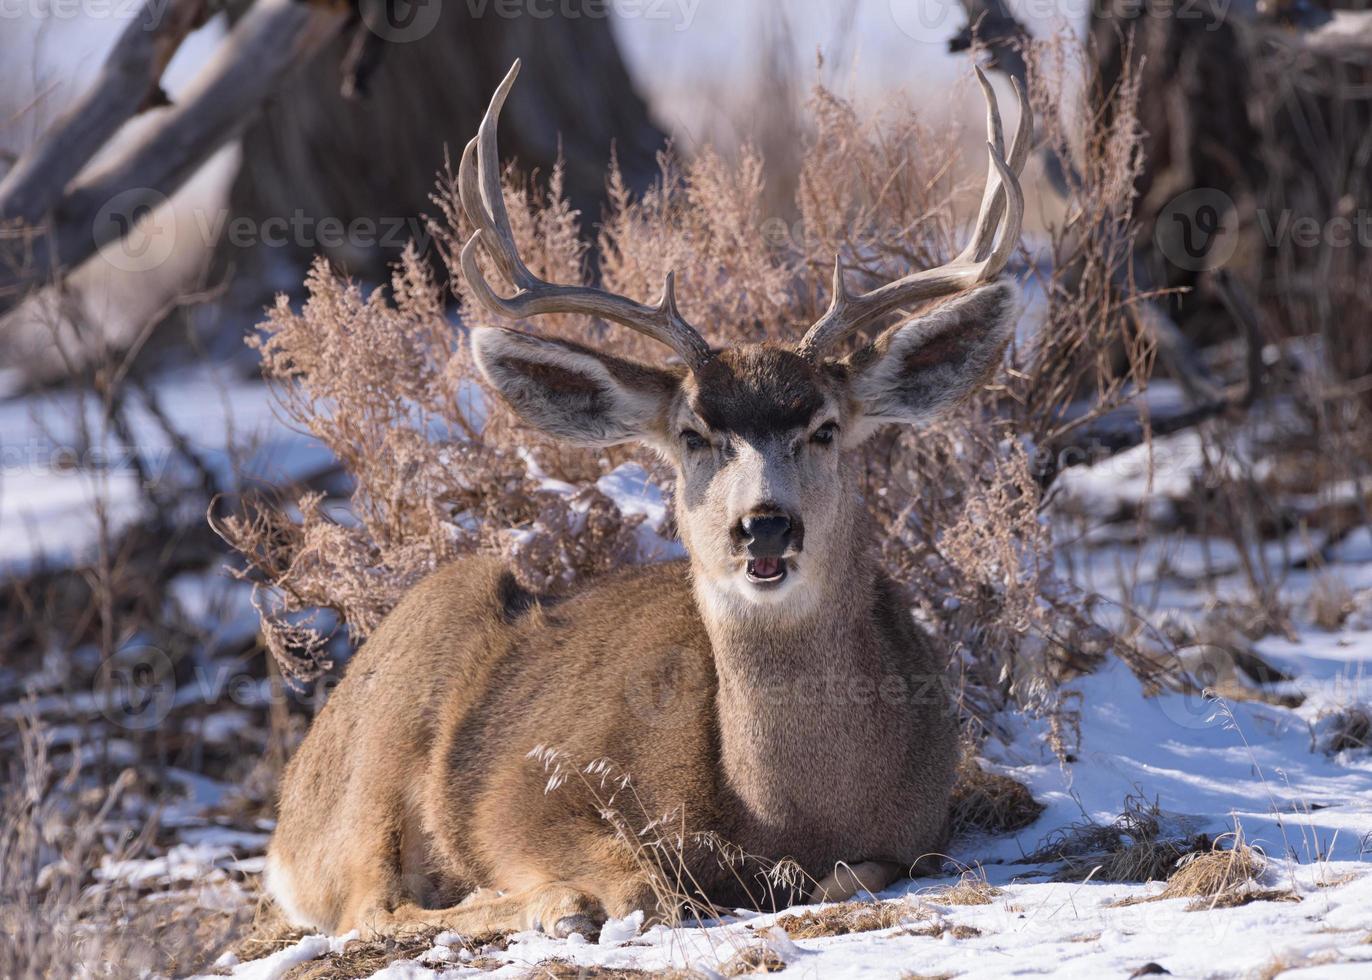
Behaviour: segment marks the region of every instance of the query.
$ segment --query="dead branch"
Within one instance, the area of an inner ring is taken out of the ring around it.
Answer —
[[[159,94],[158,82],[168,62],[186,36],[204,22],[207,12],[206,0],[174,0],[168,7],[156,0],[149,0],[121,35],[92,86],[30,150],[21,156],[0,184],[0,219],[35,225],[57,204],[68,184],[127,120],[166,97]]]
[[[1240,326],[1246,343],[1246,380],[1226,391],[1211,389],[1213,393],[1178,411],[1145,419],[1141,417],[1122,422],[1117,415],[1102,416],[1076,435],[1073,446],[1053,446],[1036,474],[1041,489],[1047,490],[1063,470],[1082,465],[1094,465],[1108,458],[1143,444],[1153,438],[1175,434],[1216,418],[1240,414],[1252,406],[1262,395],[1264,370],[1262,355],[1263,341],[1257,312],[1247,291],[1237,279],[1224,272],[1216,273],[1216,285],[1229,313]]]
[[[119,193],[137,188],[148,200],[171,195],[220,147],[236,136],[293,69],[307,61],[348,22],[349,10],[334,5],[297,3],[293,0],[258,0],[234,28],[215,56],[207,63],[179,103],[169,109],[153,127],[101,169],[65,189],[48,211],[22,267],[0,269],[0,314],[15,305],[28,290],[83,263],[100,248],[127,233],[133,221],[96,221],[100,213]],[[30,201],[43,200],[52,190],[37,187],[35,177],[25,181]],[[83,146],[93,138],[84,133],[71,136]],[[31,172],[31,166],[22,159],[15,171]],[[74,135],[81,129],[74,122],[70,128]]]

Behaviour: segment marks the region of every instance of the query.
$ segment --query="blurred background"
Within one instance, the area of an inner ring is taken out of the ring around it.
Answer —
[[[1027,298],[1009,382],[983,400],[987,470],[968,464],[949,501],[912,508],[921,480],[953,466],[928,448],[882,444],[901,464],[867,487],[906,585],[967,589],[965,602],[926,611],[965,662],[970,753],[1004,727],[999,712],[1031,709],[1060,722],[1057,685],[1092,668],[1107,647],[1150,681],[1188,691],[1220,680],[1295,711],[1312,692],[1270,686],[1294,671],[1248,661],[1262,643],[1369,626],[1368,408],[1372,406],[1372,19],[1363,0],[1014,0],[461,0],[0,0],[0,743],[10,779],[0,857],[0,922],[25,939],[0,956],[0,975],[57,974],[85,956],[175,973],[209,962],[250,925],[276,777],[351,649],[414,576],[464,548],[501,548],[527,563],[553,508],[602,507],[634,532],[619,553],[566,560],[545,581],[674,553],[662,474],[638,457],[551,459],[509,478],[538,505],[450,501],[447,529],[378,530],[384,493],[340,429],[359,398],[315,383],[331,369],[370,378],[345,329],[315,332],[314,367],[288,341],[324,315],[305,306],[322,295],[360,329],[373,301],[427,324],[402,346],[432,381],[463,381],[464,295],[447,281],[443,172],[473,134],[492,90],[517,56],[524,68],[499,130],[536,242],[567,227],[571,274],[621,279],[601,221],[643,194],[692,202],[713,159],[750,194],[727,247],[766,258],[776,307],[711,307],[715,340],[799,334],[823,302],[834,251],[867,277],[952,253],[975,213],[985,171],[985,106],[971,66],[984,65],[1012,133],[1019,85],[1035,105],[1024,242],[1013,267]],[[1053,554],[1057,570],[1026,587],[1000,565],[978,578],[925,532],[1007,478],[1008,444],[1029,447],[1006,536]],[[983,663],[972,650],[978,610],[1072,606],[1033,644],[1034,612]],[[1365,748],[1366,710],[1348,693],[1308,706],[1308,719]],[[379,427],[475,426],[467,407],[365,417]],[[89,925],[146,920],[146,948],[97,949]],[[416,314],[392,268],[404,259],[406,283],[436,283],[432,309]],[[746,276],[723,260],[692,292],[728,292]],[[819,188],[851,219],[838,237],[815,221]],[[416,472],[386,457],[388,485],[421,494]],[[840,178],[808,170],[824,154],[845,154]],[[913,180],[896,204],[869,189]],[[354,298],[306,277],[314,275],[356,285]],[[566,222],[538,225],[550,199]],[[476,514],[492,532],[462,536]]]

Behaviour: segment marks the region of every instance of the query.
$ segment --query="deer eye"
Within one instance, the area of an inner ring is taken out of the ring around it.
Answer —
[[[686,429],[681,432],[680,437],[684,444],[687,450],[692,452],[702,450],[708,447],[709,443],[700,433],[690,429]]]
[[[819,427],[810,437],[811,442],[817,445],[828,445],[832,443],[838,430],[837,423],[830,421]]]

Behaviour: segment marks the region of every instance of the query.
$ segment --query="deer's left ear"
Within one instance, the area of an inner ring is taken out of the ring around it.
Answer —
[[[994,370],[1011,335],[1017,311],[1018,291],[1011,282],[1003,280],[984,285],[922,316],[891,329],[874,344],[850,356],[847,361],[851,374],[851,393],[859,405],[863,432],[869,432],[882,423],[922,421],[961,398],[986,380]]]

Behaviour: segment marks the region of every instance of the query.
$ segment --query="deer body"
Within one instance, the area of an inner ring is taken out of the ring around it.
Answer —
[[[436,572],[409,593],[357,655],[286,772],[266,887],[294,921],[329,931],[435,925],[469,934],[525,928],[585,932],[636,909],[670,920],[682,903],[763,906],[798,897],[760,872],[786,858],[816,882],[811,897],[834,898],[883,887],[942,846],[957,749],[957,725],[942,681],[946,666],[877,562],[851,451],[882,423],[918,420],[977,384],[996,365],[1008,334],[1014,291],[995,281],[1023,208],[1013,176],[1023,163],[1027,110],[1007,164],[991,99],[991,160],[1001,182],[987,189],[977,233],[963,260],[857,297],[848,297],[836,270],[834,305],[795,350],[765,344],[713,352],[676,311],[670,280],[656,308],[587,289],[543,284],[524,268],[513,248],[494,164],[494,119],[515,74],[512,69],[462,161],[463,206],[479,229],[463,254],[464,276],[481,302],[512,317],[561,310],[593,313],[650,334],[675,348],[685,366],[654,367],[572,344],[502,329],[473,331],[473,352],[486,379],[524,420],[562,438],[592,446],[638,440],[677,466],[676,516],[689,561],[626,570],[557,601],[529,595],[495,559],[464,559]],[[898,325],[847,359],[826,356],[836,339],[905,302],[978,286],[926,317]],[[474,257],[481,246],[521,292],[506,300],[487,286]],[[1000,243],[991,242],[1008,200],[1010,221]]]

